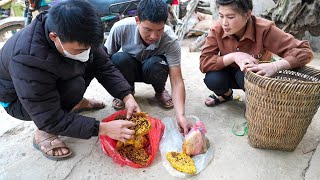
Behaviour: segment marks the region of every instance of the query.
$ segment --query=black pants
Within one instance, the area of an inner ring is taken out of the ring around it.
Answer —
[[[153,56],[147,59],[142,63],[138,61],[127,53],[125,52],[119,52],[112,55],[111,60],[120,71],[131,86],[134,92],[134,82],[143,82],[147,84],[151,84],[153,87],[156,93],[160,93],[164,91],[166,82],[168,77],[169,69],[165,56],[162,55],[158,56]]]
[[[211,71],[206,74],[204,80],[204,82],[208,88],[209,89],[214,92],[217,96],[220,96],[228,92],[229,89],[244,89],[244,73],[238,69],[229,66],[219,71]]]
[[[93,69],[88,68],[84,76],[79,76],[75,78],[63,81],[58,81],[57,84],[57,91],[59,92],[60,98],[61,108],[64,110],[69,112],[74,106],[82,100],[84,94],[87,88],[94,77],[94,71],[91,70]],[[5,108],[5,109],[9,115],[16,118],[21,120],[30,121],[32,120],[29,115],[24,108],[18,98],[15,101],[11,102],[9,106]]]

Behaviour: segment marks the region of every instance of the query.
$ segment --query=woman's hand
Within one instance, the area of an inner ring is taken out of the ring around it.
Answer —
[[[237,64],[240,68],[241,72],[242,71],[244,70],[244,66],[248,64],[257,64],[259,63],[257,59],[256,59],[250,55],[246,53],[240,52],[232,52],[234,53],[230,53],[224,56],[223,61],[224,59],[224,63],[226,66],[232,64],[233,62]]]
[[[263,76],[270,77],[274,75],[279,70],[277,64],[276,66],[275,62],[271,62],[269,63],[255,64],[249,64],[244,66],[244,68],[245,68],[250,71],[254,72],[259,75]]]
[[[269,77],[273,76],[277,72],[282,70],[291,69],[291,67],[290,63],[286,60],[281,58],[281,59],[274,62],[258,64],[253,64],[255,65],[249,64],[248,64],[243,67],[250,71],[255,72],[259,75]]]

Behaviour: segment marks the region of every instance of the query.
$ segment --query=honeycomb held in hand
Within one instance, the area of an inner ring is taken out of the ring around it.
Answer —
[[[138,164],[145,166],[148,161],[149,161],[150,157],[146,150],[146,147],[149,142],[147,135],[151,128],[151,125],[148,119],[147,113],[143,112],[139,113],[134,113],[131,118],[126,120],[135,122],[135,126],[129,129],[136,131],[135,132],[135,137],[124,142],[118,141],[117,142],[116,146],[117,150],[121,156],[126,158],[135,163]],[[114,119],[125,119],[125,116],[119,116]]]
[[[127,140],[128,141],[124,141],[126,142],[124,143],[120,141],[117,141],[116,146],[117,149],[119,149],[123,146],[133,145],[136,149],[139,149],[144,148],[149,141],[147,137],[145,135],[143,136],[136,136],[135,138]]]
[[[126,119],[124,115],[115,117],[115,120],[120,119],[125,119],[129,121],[131,121],[135,123],[135,126],[131,128],[130,129],[135,131],[135,135],[147,135],[151,128],[151,125],[148,119],[147,113],[145,112],[141,112],[139,113],[133,113],[132,117],[130,119]]]
[[[141,113],[134,113],[130,119],[128,120],[133,122],[137,125],[135,125],[133,130],[135,130],[135,135],[143,135],[148,134],[151,128],[151,125],[147,117],[147,113],[143,112],[139,112]]]

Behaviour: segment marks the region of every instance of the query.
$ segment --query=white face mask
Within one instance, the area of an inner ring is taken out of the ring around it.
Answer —
[[[69,58],[83,62],[85,62],[89,60],[89,56],[91,48],[91,47],[88,49],[79,54],[74,55],[65,50],[60,40],[61,39],[58,39],[61,46],[65,55],[65,57]]]

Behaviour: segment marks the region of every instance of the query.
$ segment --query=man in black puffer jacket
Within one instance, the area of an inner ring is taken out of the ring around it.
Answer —
[[[33,22],[21,30],[6,42],[0,52],[0,103],[11,116],[24,120],[32,120],[38,128],[34,137],[34,146],[38,149],[48,158],[56,160],[68,157],[73,153],[56,135],[87,139],[99,135],[107,135],[114,139],[124,141],[133,137],[134,131],[129,129],[135,124],[122,120],[105,123],[100,122],[93,118],[82,116],[72,112],[85,109],[103,108],[103,104],[82,98],[92,78],[96,78],[111,95],[124,100],[127,110],[127,117],[131,116],[134,111],[139,113],[140,109],[132,95],[131,88],[120,72],[112,63],[102,45],[103,35],[103,27],[93,6],[86,1],[78,0],[68,0],[52,6],[48,13],[39,14]]]

